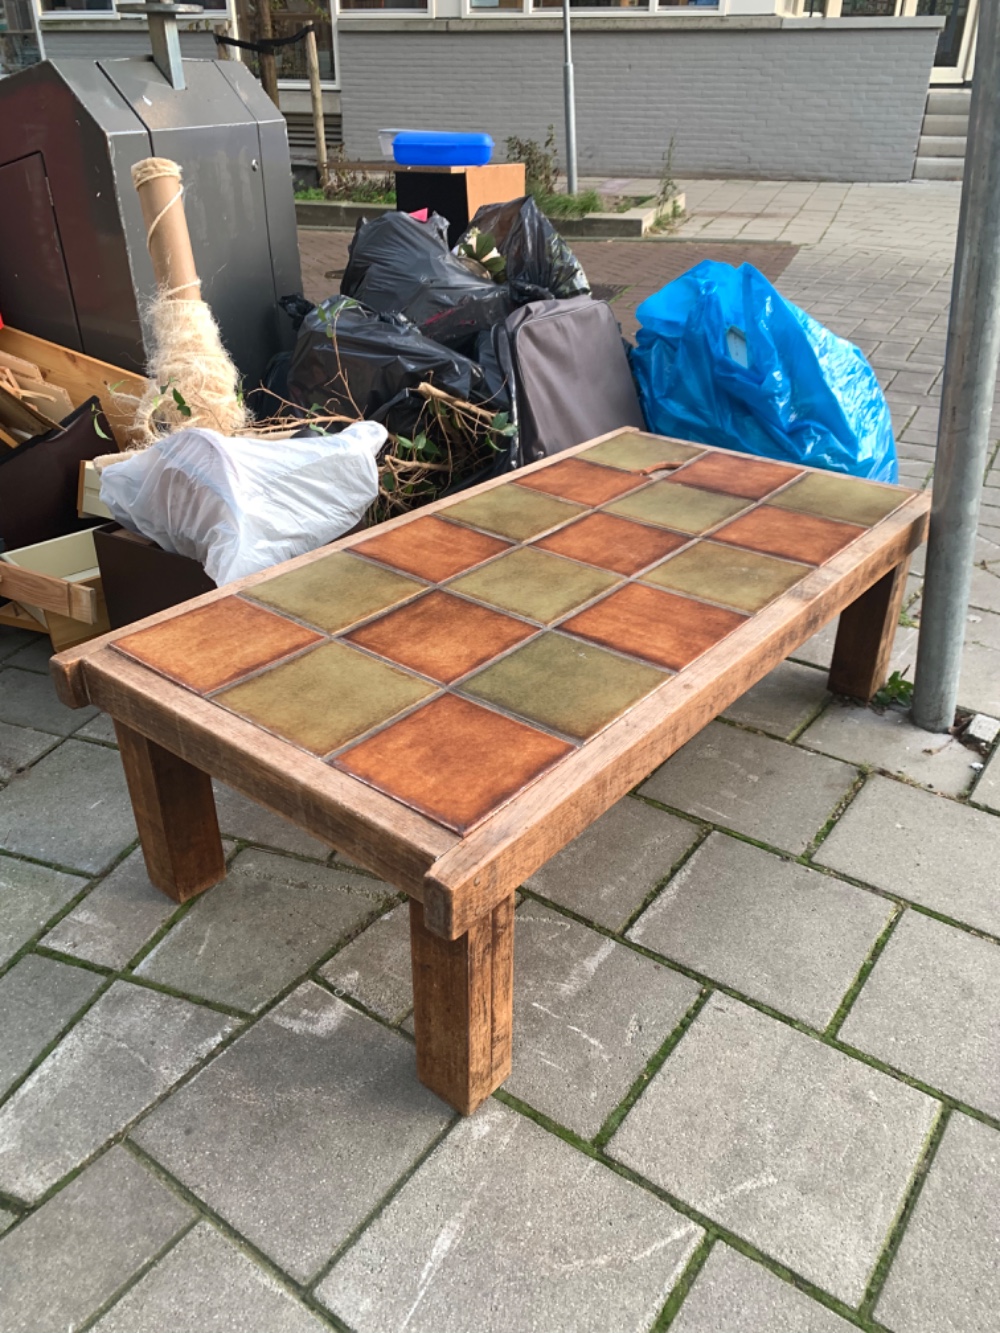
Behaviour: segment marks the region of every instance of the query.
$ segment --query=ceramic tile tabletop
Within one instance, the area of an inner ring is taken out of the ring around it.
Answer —
[[[890,515],[913,492],[629,431],[475,493],[458,495],[443,508],[260,578],[201,607],[179,613],[114,641],[116,650],[462,835],[656,691],[673,691],[677,674]]]

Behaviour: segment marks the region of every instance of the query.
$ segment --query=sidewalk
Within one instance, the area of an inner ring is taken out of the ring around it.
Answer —
[[[994,1333],[1000,1301],[1000,761],[911,727],[902,711],[877,712],[830,698],[825,686],[834,628],[821,632],[526,883],[517,916],[514,1075],[470,1120],[458,1120],[414,1078],[405,906],[389,888],[275,816],[222,789],[218,807],[232,867],[228,881],[179,909],[145,879],[111,728],[93,709],[70,713],[53,696],[42,639],[0,629],[0,1165],[0,1333],[98,1329],[100,1333],[532,1333]],[[891,401],[905,482],[921,488],[932,474],[959,187],[684,182],[690,214],[676,239],[575,246],[593,282],[625,288],[612,303],[626,325],[641,293],[702,257],[756,257],[784,293],[868,352]],[[960,703],[1000,720],[1000,471],[995,454],[986,479]],[[347,237],[301,233],[308,292],[316,299],[337,290]],[[922,582],[918,558],[892,664],[913,673]]]

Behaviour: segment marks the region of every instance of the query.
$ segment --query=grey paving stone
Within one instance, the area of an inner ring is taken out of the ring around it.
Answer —
[[[0,845],[8,850],[93,874],[101,871],[137,836],[120,759],[114,750],[69,740],[0,791]]]
[[[96,1333],[212,1333],[301,1333],[323,1333],[329,1327],[278,1282],[207,1223],[200,1223],[187,1235],[93,1326]]]
[[[359,928],[372,913],[388,905],[393,891],[380,881],[337,867],[327,867],[253,849],[237,856],[226,880],[208,891],[146,957],[136,973],[187,993],[248,1010],[256,1010],[307,970],[342,937]]]
[[[526,882],[528,888],[611,930],[620,930],[701,834],[700,828],[665,811],[658,810],[628,796],[618,802],[585,831],[552,858]]]
[[[113,722],[110,716],[104,713],[99,713],[94,719],[83,726],[74,734],[79,738],[87,738],[113,744],[118,744]]]
[[[0,1109],[0,1190],[31,1203],[123,1128],[220,1042],[236,1025],[232,1019],[177,998],[118,981],[110,988]]]
[[[52,735],[23,726],[16,726],[0,721],[0,781],[5,781],[38,758],[59,741]]]
[[[457,1125],[317,1289],[318,1298],[359,1333],[502,1333],[512,1330],[543,1330],[547,1333],[635,1333],[648,1330],[703,1232],[664,1204],[498,1102],[490,1101]]]
[[[1000,1118],[1000,1066],[996,1058],[1000,1045],[1000,946],[909,910],[901,919],[841,1029],[841,1039],[987,1113]]]
[[[903,1199],[939,1105],[935,1100],[737,1001],[718,995],[711,999],[611,1140],[608,1152],[672,1194],[733,1230],[788,1267],[852,1305],[859,1301]]]
[[[980,929],[1000,934],[1000,882],[995,865],[1000,827],[995,816],[876,775],[867,782],[815,855],[817,862]]]
[[[916,726],[907,712],[892,708],[880,713],[852,702],[836,700],[799,739],[799,744],[854,763],[870,765],[911,779],[933,790],[955,796],[963,794],[977,775],[971,765],[977,756],[953,737],[933,735]]]
[[[123,967],[178,909],[178,905],[151,884],[146,873],[141,849],[137,848],[44,936],[44,946],[116,970]]]
[[[146,1119],[133,1134],[138,1143],[296,1279],[311,1277],[447,1124],[453,1112],[417,1081],[412,1044],[310,983],[300,987]]]
[[[535,902],[526,902],[516,913],[513,1070],[505,1085],[511,1093],[589,1139],[594,1135],[699,995],[698,984]]]
[[[193,1211],[120,1146],[113,1147],[0,1242],[0,1332],[5,1333],[47,1333],[77,1329],[195,1216]]]
[[[84,878],[0,855],[0,965],[9,959],[73,898],[85,888],[87,882]]]
[[[35,671],[45,675],[49,674],[49,665],[53,652],[48,635],[41,633],[26,633],[23,644],[7,659],[7,665],[16,665],[22,669]]]
[[[886,900],[724,835],[715,832],[677,874],[629,932],[630,939],[816,1027],[825,1028],[889,918],[893,908]]]
[[[17,629],[7,626],[0,626],[0,661],[5,661],[35,640],[38,636],[27,631]]]
[[[996,1260],[996,1238],[1000,1231],[1000,1135],[993,1129],[956,1112],[951,1118],[896,1255],[874,1313],[897,1333],[995,1333],[1000,1295],[1000,1268]]]
[[[830,696],[826,686],[825,672],[787,661],[782,663],[748,691],[723,714],[731,720],[785,738],[807,721]]]
[[[1000,750],[996,750],[988,762],[975,787],[971,799],[976,802],[1000,814]]]
[[[816,1301],[719,1241],[714,1247],[670,1328],[672,1333],[849,1333],[853,1326]]]
[[[17,1214],[5,1208],[0,1208],[0,1234],[6,1231],[17,1219]]]
[[[964,646],[959,691],[959,703],[965,707],[994,716],[1000,716],[1000,616],[987,611],[974,611],[969,614]]]
[[[0,981],[0,1094],[4,1093],[29,1066],[91,997],[104,980],[101,975],[32,954],[23,957]]]
[[[8,669],[0,670],[0,720],[9,723],[63,736],[70,734],[98,712],[93,707],[77,710],[69,709],[58,700],[51,677],[17,669],[8,665]]]
[[[350,995],[389,1022],[398,1023],[406,1016],[413,1004],[409,934],[409,908],[405,902],[378,919],[321,969],[321,975],[342,993]]]
[[[333,850],[331,846],[309,835],[281,816],[219,782],[213,782],[220,829],[224,835],[266,845],[279,850],[325,860]]]
[[[711,724],[662,766],[641,788],[641,794],[795,854],[803,852],[856,780],[856,770],[838,761],[793,748],[787,744],[716,722]]]

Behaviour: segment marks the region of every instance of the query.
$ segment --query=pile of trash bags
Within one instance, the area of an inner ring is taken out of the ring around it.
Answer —
[[[587,276],[572,252],[530,196],[482,208],[454,249],[448,249],[448,221],[432,212],[423,219],[395,211],[358,224],[339,294],[312,308],[301,297],[282,303],[298,324],[298,341],[287,365],[277,365],[266,386],[306,411],[320,406],[385,422],[395,433],[406,416],[407,395],[425,381],[465,401],[509,412],[511,399],[497,360],[491,333],[518,307],[539,300],[589,295]],[[497,264],[484,264],[472,256],[477,238],[492,238],[494,257],[502,261],[503,281],[496,281]]]

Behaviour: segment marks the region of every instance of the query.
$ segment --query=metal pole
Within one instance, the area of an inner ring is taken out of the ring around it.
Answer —
[[[1000,3],[989,3],[981,6],[943,385],[926,574],[912,711],[914,721],[927,731],[945,732],[953,725],[956,704],[982,485],[990,440],[990,419],[1000,351]]]
[[[567,192],[573,196],[578,190],[574,69],[572,57],[570,0],[563,0],[564,44],[564,82],[565,128],[567,163]]]

